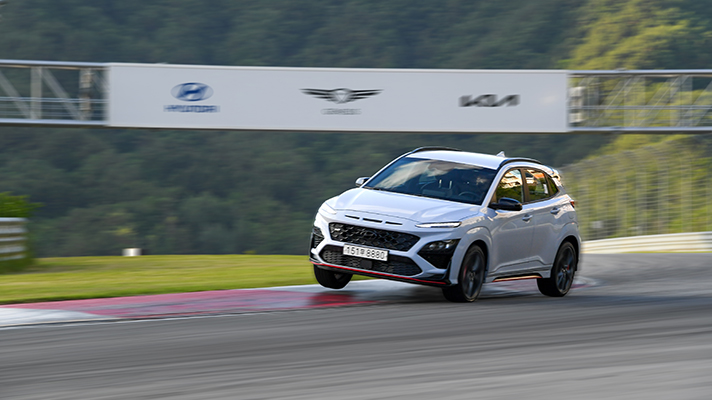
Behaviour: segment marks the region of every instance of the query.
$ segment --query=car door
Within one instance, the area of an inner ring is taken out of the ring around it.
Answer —
[[[525,210],[517,211],[495,210],[491,232],[492,238],[492,263],[490,267],[490,275],[497,275],[514,271],[525,262],[530,255],[531,245],[533,237],[533,227],[531,215]],[[524,203],[522,171],[518,168],[512,168],[505,173],[498,184],[492,201],[495,202],[504,197],[512,198]]]
[[[540,264],[549,265],[553,263],[558,246],[558,239],[566,221],[563,217],[566,215],[565,209],[568,203],[566,198],[562,196],[557,196],[558,190],[551,177],[543,171],[527,167],[524,171],[527,189],[525,194],[526,200],[524,207],[532,217],[533,237],[531,252],[532,257]]]

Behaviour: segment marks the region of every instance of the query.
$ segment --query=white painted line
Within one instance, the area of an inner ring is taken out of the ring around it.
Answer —
[[[0,308],[0,326],[9,326],[30,324],[53,323],[58,323],[78,321],[107,320],[112,320],[116,318],[87,313],[71,311],[57,310],[44,310],[16,308]]]

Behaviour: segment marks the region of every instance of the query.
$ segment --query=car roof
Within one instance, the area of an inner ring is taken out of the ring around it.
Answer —
[[[405,155],[406,157],[423,158],[427,158],[459,163],[475,165],[493,169],[498,169],[504,164],[519,161],[533,163],[544,166],[535,159],[521,158],[510,158],[486,154],[461,151],[454,149],[450,150],[440,149],[431,150],[423,149],[417,149]]]

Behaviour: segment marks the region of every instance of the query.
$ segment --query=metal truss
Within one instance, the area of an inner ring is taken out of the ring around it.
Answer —
[[[618,70],[614,71],[569,71],[569,131],[575,133],[618,132],[644,133],[685,132],[712,132],[712,70]]]
[[[0,60],[0,125],[42,125],[65,126],[106,126],[106,101],[108,90],[106,75],[106,64],[100,63],[56,62],[17,60]]]

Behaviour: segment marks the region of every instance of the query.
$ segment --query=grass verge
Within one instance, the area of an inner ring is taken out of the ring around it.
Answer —
[[[228,289],[284,286],[316,283],[307,256],[261,255],[165,255],[161,256],[122,257],[81,257],[36,259],[34,265],[25,269],[20,273],[0,275],[0,304],[140,295]]]

